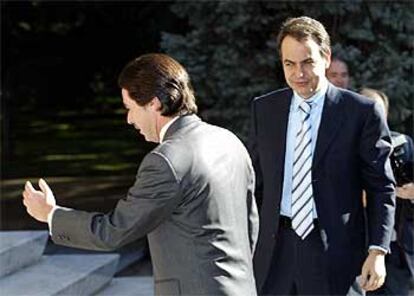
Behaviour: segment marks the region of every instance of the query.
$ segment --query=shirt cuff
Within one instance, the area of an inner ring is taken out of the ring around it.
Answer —
[[[379,250],[383,252],[385,253],[383,254],[388,254],[389,252],[389,251],[379,246],[374,245],[370,245],[372,246],[369,246],[369,250]]]
[[[62,207],[60,207],[55,205],[56,206],[53,206],[52,210],[48,213],[47,217],[47,221],[49,229],[49,233],[51,237],[52,235],[52,221],[54,212],[58,209]]]

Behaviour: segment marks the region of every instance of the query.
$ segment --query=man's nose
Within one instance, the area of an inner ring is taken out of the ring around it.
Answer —
[[[297,77],[303,77],[304,75],[303,66],[301,65],[297,65],[295,68],[295,73]]]

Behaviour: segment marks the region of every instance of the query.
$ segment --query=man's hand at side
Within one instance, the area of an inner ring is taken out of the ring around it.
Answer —
[[[386,275],[385,260],[385,253],[375,249],[369,250],[369,254],[364,263],[362,269],[361,277],[360,282],[361,287],[366,291],[372,291],[377,289],[382,286],[385,280]]]
[[[397,196],[398,198],[414,200],[414,183],[412,182],[399,187],[397,187],[396,190]]]
[[[24,191],[23,192],[23,203],[25,206],[27,211],[32,217],[41,222],[47,222],[48,215],[56,204],[55,198],[52,191],[44,179],[39,179],[39,186],[41,191],[34,189],[30,181],[26,182]]]

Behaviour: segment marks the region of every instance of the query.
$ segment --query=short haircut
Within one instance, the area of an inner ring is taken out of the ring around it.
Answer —
[[[156,96],[161,102],[161,115],[166,116],[170,116],[197,113],[197,106],[195,102],[194,92],[187,72],[183,66],[175,60],[167,55],[151,53],[143,55],[131,61],[124,67],[119,76],[118,81],[118,85],[122,88],[128,91],[129,96],[136,101],[138,105],[143,106],[147,104]]]
[[[330,38],[324,26],[318,21],[309,17],[303,16],[300,17],[287,19],[282,25],[277,38],[277,49],[278,47],[280,58],[281,56],[281,45],[283,40],[286,36],[290,36],[294,38],[298,41],[301,41],[307,38],[311,38],[319,45],[321,57],[329,54],[331,45]]]

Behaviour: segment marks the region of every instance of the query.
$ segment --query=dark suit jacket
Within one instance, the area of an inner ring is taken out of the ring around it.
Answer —
[[[130,189],[125,199],[119,201],[114,211],[108,214],[83,212],[70,209],[57,209],[53,216],[52,223],[53,241],[63,245],[98,250],[111,250],[147,234],[154,269],[155,291],[157,295],[256,295],[256,289],[253,275],[252,258],[258,234],[258,216],[254,196],[254,174],[248,152],[236,136],[224,129],[204,123],[195,115],[181,117],[168,128],[164,141],[145,157],[140,166],[135,183]]]
[[[368,201],[367,214],[368,218],[369,244],[389,249],[390,238],[392,232],[395,203],[394,182],[389,161],[389,156],[391,149],[389,130],[379,108],[372,102],[355,93],[337,88],[330,84],[327,91],[312,166],[313,190],[325,251],[325,259],[333,293],[346,293],[351,283],[360,272],[366,253],[366,246],[362,197],[362,189],[368,190],[371,197]],[[290,105],[293,94],[292,89],[282,89],[257,98],[252,102],[252,126],[250,150],[257,177],[257,188],[256,195],[261,206],[259,238],[254,260],[256,280],[259,292],[267,276],[274,248],[277,241],[277,233],[283,184],[287,126]]]

